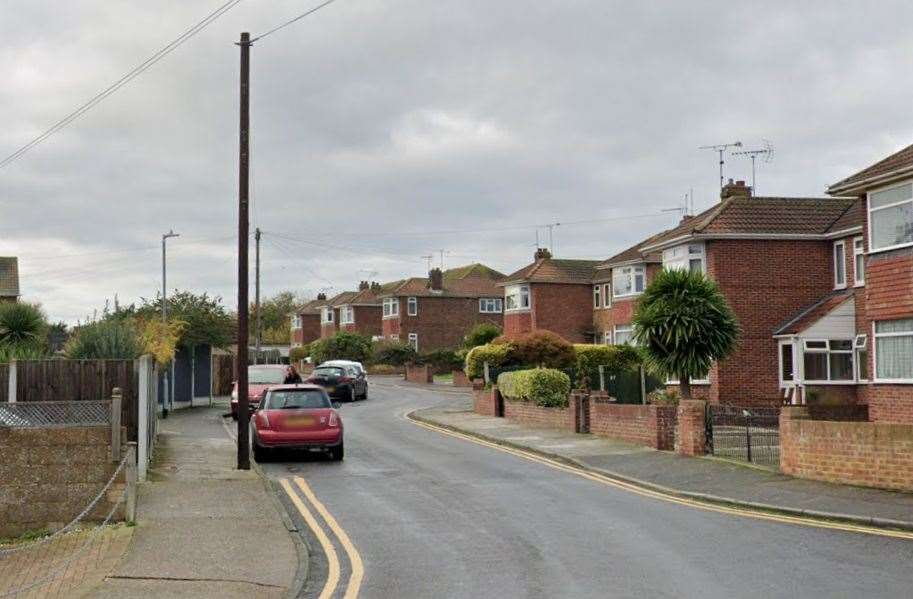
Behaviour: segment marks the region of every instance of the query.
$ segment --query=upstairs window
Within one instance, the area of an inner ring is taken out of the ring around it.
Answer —
[[[604,306],[608,308],[612,306],[611,287],[611,283],[605,283],[603,286],[603,298]]]
[[[530,308],[530,300],[529,285],[516,285],[508,286],[505,290],[505,306],[506,310],[524,310]]]
[[[706,273],[705,262],[705,249],[703,243],[690,243],[663,250],[663,269],[687,270],[691,272]]]
[[[853,241],[854,247],[853,251],[854,259],[854,282],[856,286],[863,286],[865,283],[865,262],[864,241],[862,237],[856,237]]]
[[[345,306],[340,309],[340,324],[355,324],[354,312],[354,308],[351,306]]]
[[[882,381],[913,382],[913,318],[889,321],[879,321],[875,323],[875,375],[876,381]]]
[[[617,298],[636,295],[643,293],[645,286],[645,267],[641,265],[613,269],[612,280],[613,292],[613,296]]]
[[[291,329],[297,330],[302,328],[302,319],[300,315],[295,315],[291,317]]]
[[[846,288],[846,259],[845,242],[841,240],[834,243],[833,248],[834,285],[838,289]]]
[[[502,298],[480,298],[479,303],[479,313],[501,313],[503,310],[503,302]]]
[[[407,312],[409,316],[416,316],[418,311],[417,304],[418,306],[418,301],[416,297],[409,297],[407,301]]]
[[[399,302],[398,298],[387,298],[383,300],[383,317],[388,318],[397,317],[399,314]]]
[[[595,285],[593,288],[593,293],[594,309],[598,309],[602,307],[601,294],[601,285]]]
[[[913,244],[913,183],[908,182],[901,185],[868,194],[869,226],[869,243],[870,251],[880,251]]]
[[[334,323],[334,313],[333,308],[329,307],[323,307],[321,313],[321,321],[324,323]]]

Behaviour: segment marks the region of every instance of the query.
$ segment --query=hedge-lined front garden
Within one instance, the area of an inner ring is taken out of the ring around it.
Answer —
[[[505,398],[513,400],[530,401],[541,407],[567,407],[571,384],[570,378],[564,373],[555,369],[541,368],[513,371],[500,374],[497,381],[499,391]]]

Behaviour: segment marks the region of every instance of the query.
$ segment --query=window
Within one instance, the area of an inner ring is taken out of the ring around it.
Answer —
[[[913,183],[908,183],[868,194],[869,226],[869,245],[870,251],[879,251],[913,244]]]
[[[790,382],[794,380],[793,344],[790,342],[780,344],[780,378],[781,382]]]
[[[503,300],[500,298],[480,298],[479,303],[479,309],[480,313],[501,313],[503,309]]]
[[[875,343],[875,381],[913,382],[913,319],[896,320],[876,322],[874,331]]]
[[[805,340],[804,347],[803,364],[805,381],[854,381],[853,340]]]
[[[595,285],[593,288],[593,293],[594,309],[598,309],[602,307],[601,296],[601,285]]]
[[[389,339],[393,340],[394,341],[399,341],[399,334],[391,334],[390,336],[389,334]]]
[[[612,345],[612,332],[610,331],[604,331],[603,336],[603,341],[605,345]]]
[[[869,377],[868,374],[868,359],[867,338],[867,334],[861,334],[856,336],[854,343],[855,357],[857,372],[857,379],[861,381],[867,381]]]
[[[302,328],[302,317],[299,315],[293,315],[291,318],[291,329],[297,330]]]
[[[345,306],[340,309],[340,324],[355,324],[354,307],[350,306]]]
[[[863,286],[865,283],[865,262],[864,241],[862,237],[856,237],[853,241],[854,246],[853,250],[854,260],[854,282],[856,286]]]
[[[321,321],[324,323],[334,323],[334,310],[330,307],[323,307],[321,314]]]
[[[845,241],[836,241],[833,246],[834,284],[835,288],[846,288],[846,262]]]
[[[407,312],[409,316],[416,316],[418,309],[417,307],[418,301],[416,297],[409,297],[407,301]]]
[[[630,266],[632,267],[617,268],[613,269],[612,281],[613,289],[613,294],[615,298],[635,295],[643,293],[645,284],[645,270],[644,266]]]
[[[633,338],[633,329],[629,324],[624,326],[615,326],[614,331],[614,341],[616,345],[622,345],[626,344],[631,345],[635,345],[635,342]]]
[[[606,282],[603,286],[603,299],[605,307],[611,307],[612,302],[611,295],[611,284]]]
[[[704,273],[706,271],[705,266],[705,251],[703,243],[691,243],[669,248],[663,251],[663,268],[668,269],[688,270],[692,272]]]
[[[505,306],[506,310],[524,310],[530,308],[530,294],[528,285],[513,285],[507,287],[505,291]]]
[[[383,300],[383,317],[388,318],[397,317],[399,314],[399,302],[398,298],[387,298]]]
[[[408,342],[411,347],[416,351],[418,351],[418,337],[417,333],[409,333],[408,338]]]

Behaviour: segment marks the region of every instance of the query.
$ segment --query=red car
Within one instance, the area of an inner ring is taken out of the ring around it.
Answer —
[[[270,451],[284,448],[326,452],[335,462],[344,459],[343,425],[341,417],[324,389],[315,385],[304,384],[300,385],[278,385],[269,388],[252,418],[252,444],[255,459],[260,462],[267,458]]]
[[[254,365],[248,367],[248,399],[251,410],[256,409],[264,392],[271,386],[282,384],[285,379],[287,366],[281,365]],[[232,391],[230,405],[232,418],[238,420],[238,395],[237,382],[235,382]]]

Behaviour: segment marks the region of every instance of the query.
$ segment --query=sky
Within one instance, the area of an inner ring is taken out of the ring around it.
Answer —
[[[619,2],[612,0],[458,0],[337,0],[325,8],[255,43],[251,52],[252,228],[262,228],[262,288],[265,296],[288,288],[306,296],[355,288],[361,279],[385,281],[426,274],[429,261],[447,268],[480,261],[508,274],[530,262],[537,242],[548,247],[550,222],[555,257],[604,259],[677,222],[686,194],[699,212],[720,200],[717,155],[702,145],[742,141],[745,149],[774,147],[772,161],[758,164],[756,186],[761,195],[820,196],[830,184],[913,142],[910,114],[913,4],[879,1],[877,10],[863,2]],[[140,77],[0,171],[0,255],[18,255],[23,300],[42,303],[50,319],[76,323],[115,299],[130,304],[161,289],[161,235],[172,229],[181,236],[168,241],[168,287],[219,295],[232,310],[236,305],[238,149],[238,33],[260,34],[320,3],[315,0],[245,0]],[[143,2],[6,0],[0,4],[1,156],[12,153],[222,4],[224,0],[147,0]],[[745,157],[726,156],[726,177],[751,181],[751,164]]]

